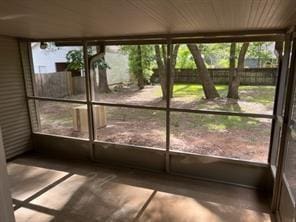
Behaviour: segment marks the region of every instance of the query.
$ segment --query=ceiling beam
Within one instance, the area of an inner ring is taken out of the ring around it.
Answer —
[[[249,39],[255,38],[259,36],[276,36],[285,34],[287,30],[285,29],[270,29],[266,30],[248,30],[240,31],[218,32],[206,32],[184,33],[158,34],[140,35],[117,36],[95,37],[89,37],[81,38],[83,37],[75,38],[40,38],[42,39],[34,38],[19,38],[23,40],[35,42],[42,42],[40,41],[49,42],[73,42],[90,41],[111,42],[115,43],[116,41],[127,42],[125,43],[131,42],[135,42],[140,40],[151,41],[161,41],[165,39],[194,39],[192,38],[201,39],[211,39],[215,38],[216,39],[220,38],[227,39],[240,39],[243,37],[249,37]]]

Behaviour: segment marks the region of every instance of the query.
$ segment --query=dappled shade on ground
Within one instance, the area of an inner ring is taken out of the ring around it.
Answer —
[[[264,162],[268,161],[267,160],[271,125],[271,121],[267,119],[217,115],[201,115],[177,112],[171,112],[171,149],[176,150],[199,154],[212,155]],[[165,139],[166,131],[165,129],[166,119],[164,111],[137,109],[117,107],[106,107],[107,125],[106,127],[96,129],[96,139],[100,141],[165,149]],[[172,106],[178,108],[220,110],[239,112],[267,113],[271,114],[273,105],[274,87],[270,86],[241,86],[240,89],[241,100],[237,102],[227,100],[223,98],[209,101],[203,99],[202,87],[199,85],[191,85],[177,84],[174,88],[174,97],[172,100]],[[41,122],[41,132],[46,133],[67,136],[88,138],[88,133],[75,130],[73,126],[73,109],[81,105],[57,102],[39,101],[39,110]],[[159,84],[152,86],[148,86],[143,90],[136,90],[127,86],[123,89],[106,94],[100,94],[101,101],[105,101],[122,104],[129,104],[155,106],[165,106],[165,101],[161,101],[161,92]],[[226,96],[227,86],[216,86],[221,96]],[[76,98],[79,96],[71,97]]]
[[[274,101],[275,87],[273,86],[240,86],[239,90],[240,96],[240,100],[237,101],[226,98],[228,86],[224,85],[217,85],[216,87],[221,97],[214,100],[205,100],[202,88],[202,86],[197,84],[174,84],[174,90],[173,97],[171,101],[171,107],[175,108],[198,109],[241,112],[268,114],[272,114]],[[166,107],[166,102],[162,100],[161,87],[158,85],[148,85],[142,90],[138,90],[137,86],[131,85],[121,85],[114,88],[112,93],[98,93],[95,97],[97,101],[102,102],[121,104],[127,104],[148,106],[161,107]],[[79,96],[74,96],[73,98],[79,98]]]
[[[96,134],[96,138],[100,141],[117,143],[122,144],[137,145],[142,146],[146,146],[165,149],[165,141],[166,131],[165,127],[166,121],[165,111],[139,109],[135,109],[118,107],[107,107],[107,127],[97,129]]]
[[[267,162],[269,146],[271,122],[270,120],[235,116],[211,115],[204,115],[185,113],[179,113],[175,112],[171,114],[171,149],[174,150],[206,155],[210,155],[241,159],[262,162]]]

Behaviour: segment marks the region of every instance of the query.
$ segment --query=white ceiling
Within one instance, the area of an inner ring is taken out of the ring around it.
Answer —
[[[116,36],[151,34],[186,33],[201,32],[213,32],[280,29],[287,28],[296,24],[296,0],[0,0],[0,34],[4,35],[31,38],[68,38],[91,37]]]

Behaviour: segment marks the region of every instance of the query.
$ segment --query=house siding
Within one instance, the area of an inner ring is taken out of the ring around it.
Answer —
[[[25,152],[31,148],[31,132],[30,123],[25,95],[25,91],[21,61],[19,53],[18,41],[14,38],[4,37],[0,37],[0,127],[2,128],[3,140],[7,160],[11,158]]]

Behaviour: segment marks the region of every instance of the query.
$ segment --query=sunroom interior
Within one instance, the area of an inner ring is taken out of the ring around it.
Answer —
[[[296,40],[296,5],[294,0],[225,0],[199,1],[187,0],[156,0],[38,1],[34,0],[20,1],[0,1],[0,154],[1,198],[0,221],[133,221],[296,221]],[[254,55],[260,55],[256,61]]]

